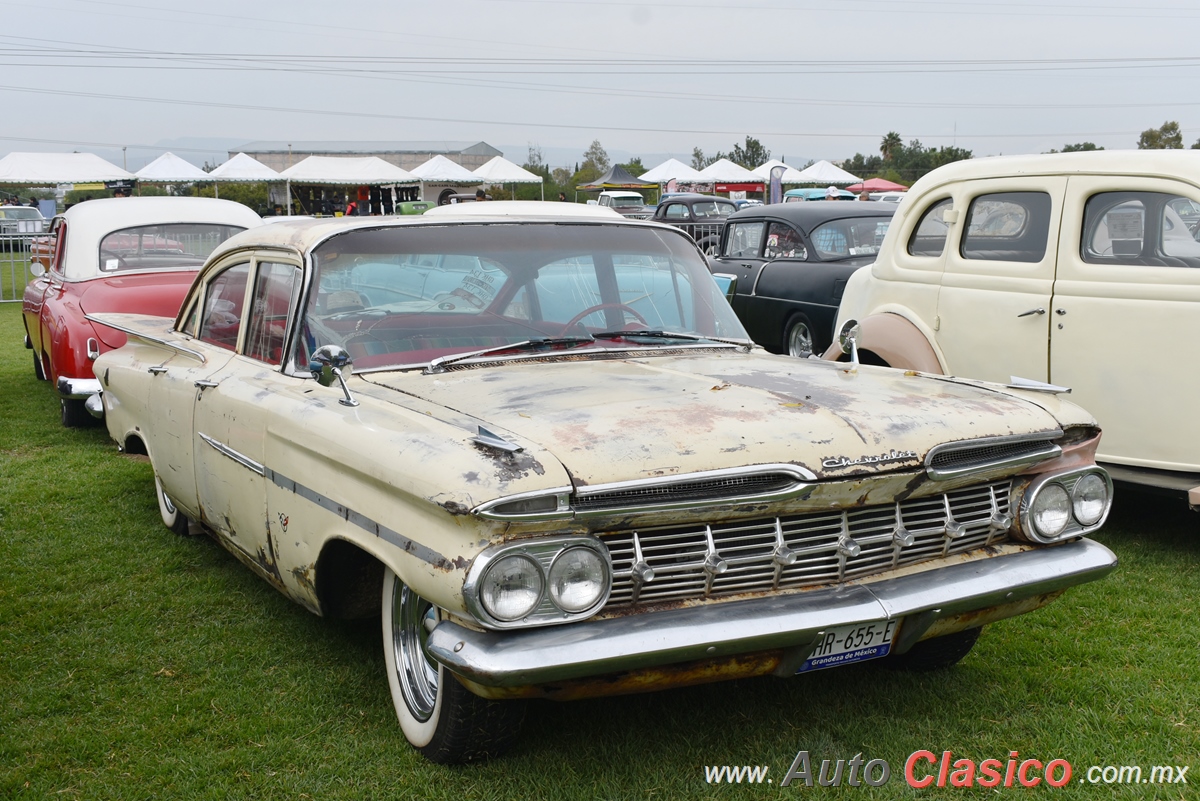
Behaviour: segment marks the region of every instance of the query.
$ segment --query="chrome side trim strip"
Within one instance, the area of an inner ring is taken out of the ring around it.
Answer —
[[[460,565],[456,564],[438,552],[395,531],[276,471],[266,467],[267,478],[280,488],[289,491],[342,518],[349,523],[434,566],[448,571],[461,569]]]
[[[161,336],[152,335],[141,330],[115,324],[106,320],[94,318],[90,315],[84,315],[87,320],[114,329],[151,343],[161,345],[179,353],[197,360],[202,363],[206,363],[206,358],[203,353],[189,348]]]
[[[209,436],[201,432],[197,432],[201,439],[220,453],[261,476],[265,476],[265,467],[261,464],[255,461]]]
[[[428,653],[437,661],[459,675],[485,686],[511,687],[544,684],[702,659],[711,659],[811,644],[819,633],[832,627],[924,615],[928,621],[1017,602],[1101,578],[1116,566],[1116,556],[1100,543],[1084,539],[1070,543],[994,556],[866,584],[852,583],[818,590],[670,610],[521,631],[481,632],[444,620],[429,634]]]

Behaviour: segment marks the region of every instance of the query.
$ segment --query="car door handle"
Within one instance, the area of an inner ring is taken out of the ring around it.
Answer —
[[[168,368],[161,366],[153,366],[148,368],[148,372],[152,374],[157,374],[166,373],[168,370]]]
[[[218,382],[211,381],[207,380],[198,380],[194,382],[194,386],[202,389],[209,388],[213,388],[218,386]]]
[[[1046,314],[1046,309],[1039,307],[1022,313],[1017,315],[1018,319],[1019,318],[1025,317],[1033,315],[1042,315]]]

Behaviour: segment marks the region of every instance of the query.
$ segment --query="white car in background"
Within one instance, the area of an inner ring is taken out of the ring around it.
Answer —
[[[1200,370],[1192,363],[1200,328],[1200,159],[1191,151],[1096,151],[1092,152],[974,159],[943,166],[917,181],[899,207],[874,264],[855,273],[843,293],[836,329],[858,326],[861,357],[877,364],[1007,383],[1029,380],[1058,387],[1096,416],[1105,431],[1097,456],[1115,479],[1185,495],[1193,508],[1200,507],[1200,416],[1193,408],[1200,393]],[[826,356],[848,358],[836,345]]]

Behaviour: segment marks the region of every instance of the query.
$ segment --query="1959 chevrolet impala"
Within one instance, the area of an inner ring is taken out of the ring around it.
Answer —
[[[432,210],[420,219],[284,222],[235,235],[210,256],[174,320],[134,315],[97,316],[129,336],[128,344],[95,360],[103,395],[90,404],[123,450],[150,455],[163,523],[179,533],[207,530],[238,558],[295,601],[321,615],[351,617],[381,614],[387,677],[402,729],[410,742],[433,761],[458,762],[494,755],[514,741],[526,697],[569,699],[760,675],[786,676],[877,657],[923,669],[950,665],[967,655],[982,625],[1039,608],[1072,586],[1101,577],[1116,565],[1112,552],[1083,536],[1101,526],[1110,508],[1111,483],[1092,460],[1100,433],[1090,415],[1052,394],[879,367],[775,357],[752,345],[687,235],[672,227],[559,204],[486,203]]]

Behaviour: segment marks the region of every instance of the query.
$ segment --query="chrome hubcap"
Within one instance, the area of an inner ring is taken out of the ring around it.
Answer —
[[[796,323],[789,331],[788,347],[790,355],[795,357],[806,358],[813,353],[813,346],[811,333],[808,327],[805,323]]]
[[[393,586],[392,609],[392,640],[398,681],[406,704],[414,717],[423,722],[431,717],[437,697],[438,683],[437,667],[426,654],[426,643],[428,636],[427,620],[431,625],[437,621],[437,612],[431,604],[418,596],[397,579]]]

